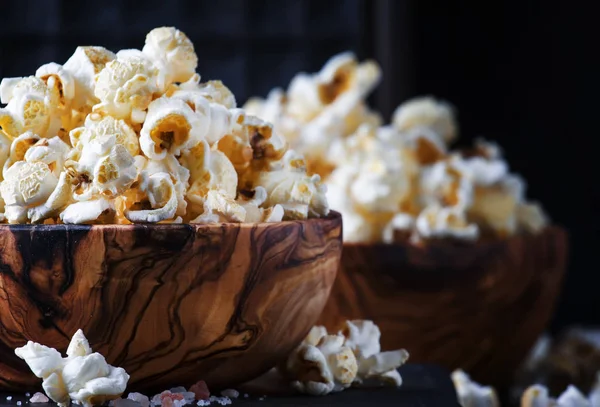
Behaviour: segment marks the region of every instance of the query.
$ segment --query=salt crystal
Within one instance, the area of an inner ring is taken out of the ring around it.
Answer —
[[[143,407],[149,407],[150,405],[150,401],[148,397],[140,393],[133,392],[135,393],[129,393],[128,397],[127,398],[134,401],[138,403]]]
[[[183,399],[179,400],[174,400],[173,404],[174,406],[175,407],[182,407],[186,405],[187,403],[187,401]]]
[[[114,407],[139,407],[142,405],[138,402],[130,399],[126,399],[121,398],[114,400]]]
[[[202,407],[203,406],[207,406],[211,405],[211,401],[207,400],[199,400],[197,403],[197,405]]]
[[[207,385],[206,384],[203,380],[201,380],[196,383],[190,387],[189,391],[194,393],[195,395],[195,399],[198,400],[204,400],[209,399],[210,395],[210,392]]]
[[[186,391],[187,392],[180,393],[187,402],[193,402],[196,398],[196,396],[194,392]]]
[[[187,391],[185,387],[181,386],[180,386],[170,389],[170,392],[173,393],[185,393]]]
[[[16,405],[19,406],[23,405],[22,404],[22,402],[21,401],[17,401]]]
[[[6,399],[7,401],[11,401],[12,400],[12,396],[7,396]]]
[[[25,394],[26,397],[30,397],[32,395],[28,392],[26,393]]]
[[[166,396],[162,398],[162,402],[161,406],[164,407],[173,407],[174,405],[173,401],[170,396]]]
[[[36,392],[31,398],[29,401],[31,402],[29,403],[49,403],[49,399],[47,396],[40,392]]]
[[[246,392],[243,397],[246,398],[250,397],[249,396]]]

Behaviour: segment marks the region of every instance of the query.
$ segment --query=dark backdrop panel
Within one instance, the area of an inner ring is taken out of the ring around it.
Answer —
[[[570,322],[600,322],[597,312],[600,296],[596,294],[600,281],[597,271],[596,252],[600,244],[598,212],[599,202],[597,155],[599,68],[595,56],[599,36],[593,12],[577,5],[537,1],[505,1],[501,2],[409,0],[222,0],[119,1],[87,2],[60,0],[0,1],[4,12],[0,32],[0,77],[32,74],[40,64],[51,61],[64,62],[78,45],[102,45],[113,50],[130,47],[142,48],[145,33],[159,25],[176,25],[194,41],[199,58],[199,71],[205,79],[220,78],[233,90],[242,104],[251,95],[264,95],[274,86],[285,86],[297,71],[316,71],[331,54],[353,49],[361,58],[374,57],[382,64],[384,80],[370,101],[388,118],[395,107],[408,97],[428,93],[448,99],[458,107],[463,144],[481,135],[497,140],[503,146],[511,166],[529,181],[529,195],[542,201],[554,220],[569,227],[572,237],[571,269],[554,327]]]

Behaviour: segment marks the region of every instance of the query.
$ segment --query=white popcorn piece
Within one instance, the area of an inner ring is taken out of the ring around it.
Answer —
[[[160,66],[161,69],[165,71],[168,83],[177,82],[185,82],[194,74],[197,66],[198,60],[193,44],[185,34],[179,30],[173,27],[160,27],[152,30],[147,34],[144,46],[142,52],[147,55]]]
[[[76,110],[90,108],[99,101],[94,95],[96,75],[100,73],[108,63],[116,58],[116,55],[103,47],[97,46],[78,46],[71,57],[67,60],[63,66],[64,69],[69,72],[74,79],[74,99],[71,107]]]
[[[468,223],[464,211],[458,207],[443,207],[438,204],[432,204],[424,209],[417,218],[415,224],[415,230],[419,238],[426,239],[442,239],[449,238],[469,241],[476,240],[479,236],[479,229],[477,225]]]
[[[71,108],[71,105],[75,96],[75,80],[69,71],[59,64],[52,62],[53,63],[44,64],[36,70],[35,76],[43,80],[46,84],[51,92],[55,95],[54,98],[58,101],[58,105],[61,111],[65,111]]]
[[[246,209],[234,200],[230,198],[220,191],[216,190],[208,190],[204,198],[203,206],[204,210],[202,215],[191,221],[191,223],[207,223],[230,222],[246,222]]]
[[[178,198],[176,190],[170,175],[164,172],[155,173],[150,175],[146,172],[142,172],[140,190],[147,195],[148,203],[152,209],[130,210],[125,210],[125,216],[130,222],[137,223],[154,223],[174,218],[176,214],[178,206]]]
[[[55,114],[59,107],[58,94],[54,94],[42,79],[32,76],[20,78],[3,79],[0,85],[0,92],[4,97],[1,103],[7,103],[6,108],[0,108],[0,127],[2,132],[12,140],[26,131],[30,131],[42,137],[51,137],[56,135],[61,125],[60,117]]]
[[[423,127],[431,129],[437,133],[448,143],[454,140],[457,134],[457,124],[454,115],[454,109],[446,102],[437,100],[431,97],[419,97],[410,100],[400,105],[393,114],[392,122],[399,130],[404,131],[418,127]]]
[[[385,227],[383,231],[383,243],[393,243],[395,239],[394,234],[397,232],[404,232],[405,234],[409,233],[413,230],[415,222],[415,218],[411,215],[404,213],[396,213],[393,217]]]
[[[444,206],[455,207],[463,211],[469,208],[473,205],[474,195],[474,187],[470,173],[463,172],[460,167],[455,166],[454,163],[446,161],[440,161],[422,170],[420,175],[419,186],[422,193],[420,203],[424,206],[440,204]]]
[[[90,200],[73,203],[66,207],[63,212],[60,213],[60,218],[63,223],[68,224],[83,224],[93,222],[100,218],[100,216],[112,209],[111,203],[106,198],[99,198]]]
[[[130,56],[123,59],[115,59],[107,63],[97,76],[94,94],[101,102],[93,107],[93,111],[120,119],[125,119],[138,124],[144,120],[145,112],[152,100],[153,93],[159,89],[157,81],[158,71],[148,60],[138,57]]]
[[[493,387],[483,386],[471,380],[469,376],[462,370],[459,369],[452,372],[451,377],[457,393],[459,402],[462,407],[499,407],[500,405],[496,392]]]
[[[536,202],[532,202],[530,203],[521,203],[517,206],[516,211],[517,222],[520,228],[532,233],[540,233],[550,222],[549,218],[543,210],[540,204]]]
[[[10,144],[8,156],[5,160],[3,167],[3,177],[5,177],[4,173],[16,162],[25,160],[25,155],[29,149],[41,139],[39,136],[29,131],[20,135],[13,140]]]
[[[357,375],[355,379],[355,383],[359,383],[371,379],[376,379],[381,381],[390,383],[395,386],[400,386],[402,383],[401,377],[396,370],[408,360],[409,355],[407,351],[403,349],[393,351],[381,352],[380,341],[381,334],[379,328],[372,321],[366,320],[347,321],[342,333],[346,338],[345,345],[351,349],[356,357],[358,368]]]
[[[117,120],[110,116],[103,116],[92,113],[87,116],[85,120],[84,126],[71,130],[69,136],[72,147],[77,150],[82,150],[84,145],[92,142],[97,139],[104,140],[114,138],[117,144],[121,144],[126,148],[132,156],[138,155],[140,151],[138,138],[134,130],[123,120]]]
[[[120,397],[126,387],[130,376],[121,368],[116,368],[106,363],[104,357],[97,353],[93,353],[83,333],[80,329],[74,336],[69,346],[69,354],[65,359],[54,349],[30,341],[24,346],[15,350],[15,354],[26,362],[34,374],[43,380],[42,385],[47,395],[60,406],[67,406],[70,400],[85,407],[103,403]],[[41,396],[36,395],[38,400],[43,400]]]
[[[66,172],[62,172],[59,176],[58,182],[55,188],[46,201],[41,205],[29,208],[27,211],[27,218],[33,223],[38,223],[55,216],[71,202],[72,194],[72,181],[69,174]]]
[[[268,208],[261,207],[267,198],[267,191],[262,187],[256,187],[254,191],[248,191],[246,192],[252,196],[248,197],[241,195],[236,201],[245,211],[245,223],[256,223],[265,222],[267,223],[278,222],[282,220],[285,213],[283,206],[278,205]]]
[[[140,133],[140,143],[141,149],[148,158],[155,160],[163,160],[167,154],[174,155],[180,155],[182,150],[193,147],[203,139],[202,128],[202,123],[190,106],[180,99],[163,97],[153,101],[148,107],[148,113]]]
[[[350,386],[354,380],[358,369],[356,359],[350,348],[344,345],[344,335],[326,335],[320,339],[317,345],[301,344],[288,359],[286,366],[286,372],[292,380],[292,386],[300,392],[318,396],[340,391]]]

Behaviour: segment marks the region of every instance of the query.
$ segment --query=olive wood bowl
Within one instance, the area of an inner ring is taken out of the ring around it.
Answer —
[[[24,361],[15,356],[14,349],[31,340],[57,349],[64,354],[71,336],[81,327],[93,350],[103,354],[111,365],[123,367],[131,375],[128,390],[166,389],[178,385],[188,386],[201,379],[216,387],[227,387],[252,379],[274,366],[300,343],[321,314],[336,276],[342,247],[341,216],[336,212],[326,218],[263,224],[166,225],[0,225],[0,389],[7,391],[29,391],[39,389],[41,381],[32,374]]]
[[[467,244],[436,241],[420,247],[409,243],[384,245],[344,244],[340,270],[320,322],[330,329],[337,329],[345,319],[371,319],[380,327],[382,348],[386,350],[404,348],[409,351],[411,362],[429,362],[439,364],[449,369],[463,368],[478,382],[500,386],[509,384],[518,366],[548,324],[560,293],[567,260],[567,234],[562,228],[552,226],[536,235],[525,235]]]

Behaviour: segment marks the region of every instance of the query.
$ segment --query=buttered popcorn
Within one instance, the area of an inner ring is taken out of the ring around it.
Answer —
[[[3,79],[0,85],[0,98],[4,105],[0,112],[0,223],[167,223],[268,222],[324,216],[329,212],[325,187],[318,176],[308,176],[303,158],[293,151],[272,125],[238,108],[233,93],[220,80],[201,82],[196,70],[198,59],[192,43],[184,33],[172,27],[160,27],[148,33],[143,48],[121,50],[115,53],[100,46],[82,46],[62,65],[53,62],[43,65],[31,76]],[[307,108],[314,109],[333,100],[342,88],[365,93],[373,66],[358,67],[352,58],[341,58],[318,80],[322,96],[316,101],[308,101]],[[300,87],[297,105],[301,106],[304,90]]]
[[[449,151],[447,142],[455,138],[457,126],[450,105],[428,97],[410,100],[396,110],[392,125],[381,127],[363,124],[354,135],[338,141],[333,150],[331,160],[337,165],[332,173],[325,181],[328,188],[328,198],[333,208],[341,212],[345,220],[344,239],[348,242],[389,242],[410,239],[415,242],[445,239],[471,241],[490,236],[506,236],[521,232],[537,233],[547,225],[548,220],[538,203],[525,201],[526,184],[523,179],[511,173],[497,144],[479,139],[471,151]]]

